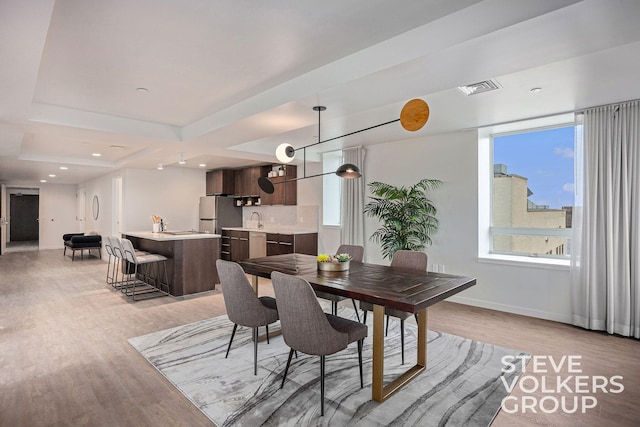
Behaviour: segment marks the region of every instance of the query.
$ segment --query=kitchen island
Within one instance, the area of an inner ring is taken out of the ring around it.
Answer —
[[[163,232],[156,233],[143,231],[123,232],[121,237],[130,239],[136,249],[162,255],[167,257],[167,269],[170,285],[170,295],[179,296],[213,290],[219,281],[215,263],[220,258],[221,238],[219,234],[200,233],[187,231]]]

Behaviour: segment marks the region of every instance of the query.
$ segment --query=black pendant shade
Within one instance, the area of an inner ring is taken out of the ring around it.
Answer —
[[[274,191],[274,187],[273,183],[267,178],[262,176],[258,178],[258,184],[260,189],[264,192],[268,194],[272,194]]]
[[[361,171],[356,165],[347,163],[339,167],[336,171],[336,175],[342,178],[348,179],[361,178]]]

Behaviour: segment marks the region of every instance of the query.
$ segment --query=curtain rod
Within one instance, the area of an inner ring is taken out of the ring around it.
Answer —
[[[476,130],[480,128],[496,126],[505,125],[521,122],[525,121],[532,120],[542,119],[555,116],[559,116],[565,114],[581,114],[585,111],[589,109],[596,108],[601,108],[616,105],[640,101],[640,99],[634,99],[630,100],[620,101],[606,104],[588,107],[577,109],[569,110],[561,112],[520,119],[516,119],[509,121],[500,122],[488,124],[470,128],[463,128],[458,131],[465,131]]]

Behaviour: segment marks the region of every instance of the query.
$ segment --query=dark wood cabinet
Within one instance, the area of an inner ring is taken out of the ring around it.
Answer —
[[[280,233],[267,233],[267,256],[294,253],[299,253],[313,255],[317,255],[317,233],[284,234]]]
[[[291,179],[297,178],[297,167],[294,165],[286,165],[285,176],[281,176],[269,178],[274,185],[274,192],[270,194],[265,193],[260,190],[261,205],[297,205],[297,181]],[[267,171],[263,176],[266,176]]]
[[[229,230],[222,230],[221,258],[227,260],[235,262],[249,258],[249,232],[245,231]]]
[[[258,184],[258,178],[261,176],[266,176],[270,167],[268,166],[255,166],[246,168],[235,170],[235,185],[233,194],[237,197],[260,197],[261,193]]]
[[[231,169],[218,169],[207,172],[206,177],[206,195],[231,195],[235,194],[235,171]]]

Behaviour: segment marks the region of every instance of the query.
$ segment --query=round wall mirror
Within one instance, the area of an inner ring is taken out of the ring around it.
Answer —
[[[92,203],[92,209],[93,219],[96,220],[98,219],[99,213],[99,200],[97,195],[94,195]]]

